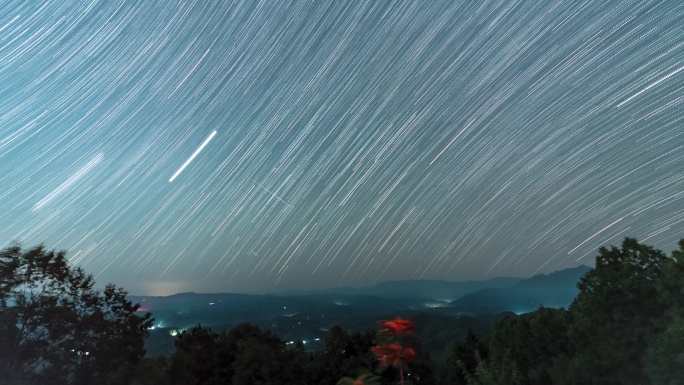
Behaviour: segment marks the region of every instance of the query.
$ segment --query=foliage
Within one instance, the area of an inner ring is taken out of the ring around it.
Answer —
[[[399,369],[400,373],[401,383],[404,384],[404,378],[403,374],[407,364],[415,359],[416,353],[412,347],[408,346],[412,341],[412,335],[415,329],[412,321],[398,317],[392,320],[378,321],[378,334],[377,345],[372,347],[371,349],[378,359],[382,367],[386,367],[390,366]]]
[[[493,324],[489,339],[489,351],[491,364],[504,366],[504,361],[511,359],[515,361],[517,374],[525,383],[532,385],[545,385],[552,382],[552,369],[555,358],[567,353],[569,344],[567,333],[570,322],[570,313],[563,309],[552,309],[540,307],[537,311],[519,316],[506,318]]]
[[[440,377],[443,384],[559,384],[563,385],[596,384],[684,384],[684,268],[684,240],[680,241],[679,248],[668,257],[660,251],[626,237],[621,247],[601,248],[596,259],[596,267],[588,271],[578,283],[579,293],[569,310],[541,308],[532,313],[509,317],[494,323],[488,335],[488,348],[485,353],[473,336],[449,346],[440,368]]]
[[[676,318],[668,327],[651,345],[646,352],[644,371],[653,384],[684,385],[684,318]]]
[[[417,313],[411,316],[417,328],[415,334],[416,338],[420,341],[425,350],[433,354],[438,354],[444,351],[451,342],[464,340],[470,331],[479,338],[487,335],[490,325],[493,320],[488,317],[483,317],[480,319],[465,315],[460,315],[456,318],[449,316],[442,316],[432,313],[428,314],[424,313]],[[495,316],[491,318],[498,319],[501,317]]]
[[[524,380],[520,377],[519,371],[514,358],[508,349],[499,360],[487,363],[486,361],[480,361],[476,369],[475,377],[468,376],[470,385],[520,385],[525,384]]]
[[[269,331],[262,331],[256,326],[244,323],[230,330],[225,336],[226,345],[228,348],[225,352],[227,357],[234,357],[233,361],[230,366],[232,377],[232,385],[274,384],[294,384],[301,380],[296,378],[291,371],[292,367],[289,363],[293,353],[286,348],[285,343]]]
[[[644,361],[644,370],[653,384],[684,385],[684,239],[679,241],[679,250],[673,251],[672,256],[664,265],[662,271],[662,278],[658,283],[658,293],[667,310],[659,326],[666,328],[651,344],[648,349]]]
[[[169,362],[169,375],[172,384],[231,384],[235,385],[260,384],[292,384],[301,383],[302,370],[301,366],[302,360],[296,360],[306,354],[301,350],[291,350],[286,347],[284,342],[269,331],[263,331],[256,326],[244,322],[227,332],[218,334],[205,327],[199,325],[180,334],[176,342],[176,348]]]
[[[585,275],[578,284],[580,292],[570,308],[573,318],[569,331],[573,359],[570,373],[566,375],[566,381],[579,384],[624,385],[648,383],[648,379],[642,369],[645,348],[664,329],[656,322],[663,317],[667,306],[659,299],[657,284],[663,279],[663,266],[668,260],[664,253],[649,246],[640,244],[634,239],[626,238],[620,247],[600,248],[596,261],[596,267]]]
[[[680,241],[680,250],[674,251],[671,258],[649,246],[640,244],[634,239],[626,238],[620,247],[601,248],[596,259],[596,266],[583,276],[578,285],[579,293],[569,310],[541,308],[533,313],[508,318],[493,324],[489,336],[489,357],[480,361],[474,375],[467,371],[460,371],[470,384],[596,384],[681,384],[684,377],[684,255],[684,241]]]
[[[341,326],[335,325],[328,332],[325,337],[323,351],[312,353],[311,359],[305,369],[308,383],[313,384],[336,384],[341,377],[354,375],[358,376],[373,370],[377,367],[376,361],[371,351],[376,334],[375,332],[358,333],[348,334]]]
[[[470,330],[464,340],[460,341],[455,341],[448,345],[439,366],[439,377],[441,382],[453,385],[468,385],[468,379],[474,377],[478,366],[483,359],[487,359],[488,353],[487,347],[483,342],[479,340],[473,332]]]
[[[225,373],[220,372],[220,357],[218,352],[221,341],[220,336],[215,333],[208,328],[199,325],[179,334],[175,344],[175,353],[170,357],[169,364],[169,375],[172,384],[185,384],[189,385],[202,384],[229,380],[229,376]]]
[[[371,350],[378,335],[374,332],[349,334],[339,326],[332,327],[325,336],[324,351],[306,352],[301,341],[287,346],[277,337],[250,324],[242,324],[224,333],[215,333],[208,328],[199,325],[180,334],[176,341],[175,350],[169,359],[167,367],[169,383],[174,384],[302,384],[333,385],[361,380],[363,384],[389,384],[399,373],[391,367],[380,376],[369,374],[378,369],[379,363]],[[411,372],[409,378],[416,383],[434,384],[429,366],[418,361],[410,365]]]
[[[23,382],[69,384],[127,384],[134,374],[138,363],[144,355],[144,339],[152,323],[149,313],[139,317],[136,313],[139,307],[126,299],[127,291],[110,284],[101,291],[94,289],[94,280],[81,269],[69,265],[64,252],[47,251],[41,246],[24,251],[18,245],[0,250],[0,383],[19,383]]]
[[[130,383],[132,385],[164,385],[170,382],[168,374],[166,370],[167,366],[167,361],[166,357],[158,357],[154,358],[143,358],[138,367],[136,374],[132,379]]]

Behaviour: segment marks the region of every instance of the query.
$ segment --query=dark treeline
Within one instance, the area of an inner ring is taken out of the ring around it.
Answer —
[[[141,384],[244,384],[335,384],[344,377],[356,377],[364,372],[373,372],[378,369],[378,361],[371,350],[376,341],[376,332],[354,333],[350,334],[338,326],[332,327],[326,334],[323,351],[306,352],[301,341],[290,345],[270,333],[250,324],[246,323],[219,334],[199,325],[179,335],[174,353],[168,358],[146,359],[147,373],[146,378],[139,378]],[[410,378],[421,378],[420,383],[435,383],[429,363],[418,347],[418,358],[409,365]],[[384,383],[390,383],[398,377],[398,371],[390,366],[380,374]]]
[[[159,358],[141,358],[141,327],[150,325],[149,319],[136,315],[108,318],[106,309],[125,309],[132,315],[137,308],[119,297],[84,311],[72,310],[86,319],[99,312],[97,327],[101,334],[111,327],[130,338],[111,338],[126,355],[117,356],[110,348],[104,350],[116,364],[109,367],[95,346],[78,348],[92,352],[86,357],[74,353],[66,354],[70,370],[62,370],[57,347],[40,357],[41,349],[49,349],[51,334],[38,326],[31,339],[17,340],[17,320],[30,318],[17,301],[23,297],[11,287],[26,277],[26,270],[18,269],[17,255],[27,255],[16,250],[0,254],[0,282],[2,329],[0,344],[0,383],[36,383],[169,384],[264,384],[337,384],[341,379],[350,384],[396,384],[400,382],[399,368],[405,384],[466,385],[549,385],[603,385],[684,385],[684,239],[670,256],[627,237],[620,247],[600,248],[594,268],[588,271],[578,283],[579,293],[569,309],[540,308],[532,313],[507,317],[493,322],[486,334],[479,330],[451,343],[440,353],[428,354],[417,338],[411,339],[411,357],[399,357],[400,365],[383,367],[374,353],[380,340],[377,332],[349,333],[335,325],[327,332],[322,351],[306,351],[302,342],[288,344],[270,332],[247,323],[225,331],[214,331],[199,325],[178,335],[172,355]],[[97,376],[79,377],[85,363],[98,368]],[[96,292],[85,284],[86,297],[98,304]],[[73,345],[72,339],[61,337],[58,345],[64,350]],[[49,314],[33,309],[40,317],[59,316],[53,304]],[[25,360],[33,357],[32,365],[22,365],[15,357],[21,351]],[[83,285],[83,272],[75,268],[79,273],[74,281]],[[95,334],[80,331],[79,336],[86,340]],[[59,377],[40,376],[43,371],[58,373]],[[10,265],[25,276],[12,275]],[[34,289],[45,285],[27,285]]]

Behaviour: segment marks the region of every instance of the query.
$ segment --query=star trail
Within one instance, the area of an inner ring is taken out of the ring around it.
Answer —
[[[478,280],[494,276],[527,276],[593,262],[598,246],[616,244],[627,235],[669,252],[684,235],[684,6],[681,1],[312,1],[15,1],[0,3],[0,243],[66,249],[71,261],[96,276],[98,283],[114,282],[135,294],[164,295],[182,291],[215,292],[264,292],[298,288],[321,288],[402,279]]]

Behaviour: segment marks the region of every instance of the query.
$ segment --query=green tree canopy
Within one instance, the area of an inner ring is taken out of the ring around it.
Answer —
[[[541,307],[534,312],[507,318],[494,323],[489,337],[490,361],[504,368],[504,361],[510,359],[515,363],[519,375],[524,382],[531,385],[543,385],[552,383],[552,368],[556,358],[567,354],[569,343],[567,333],[571,321],[570,313],[566,310]]]
[[[439,367],[439,376],[442,383],[456,385],[468,385],[468,379],[473,377],[481,360],[486,360],[488,355],[488,350],[486,345],[481,341],[477,337],[470,329],[464,340],[456,340],[449,344],[446,348]]]
[[[653,384],[684,385],[684,238],[679,243],[679,250],[673,251],[671,258],[664,264],[662,278],[658,285],[658,291],[660,299],[666,306],[666,314],[660,319],[661,323],[656,324],[658,328],[664,327],[665,329],[650,345],[647,351],[645,359],[645,371]]]
[[[568,382],[578,384],[623,385],[648,383],[643,367],[644,350],[663,329],[664,325],[660,322],[668,306],[659,297],[658,286],[663,278],[663,268],[670,260],[663,252],[646,245],[640,244],[634,239],[626,238],[620,247],[600,248],[596,261],[596,267],[585,274],[578,284],[579,294],[569,309],[574,318],[569,330],[569,335],[574,357]]]

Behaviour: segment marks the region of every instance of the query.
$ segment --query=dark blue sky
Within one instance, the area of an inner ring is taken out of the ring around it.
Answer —
[[[0,4],[0,241],[67,249],[72,261],[95,275],[98,282],[114,282],[137,294],[168,294],[181,291],[223,291],[252,292],[365,284],[394,279],[482,279],[494,276],[527,276],[592,262],[598,246],[618,243],[628,235],[670,252],[684,231],[684,4],[679,1],[164,1],[16,1]]]

